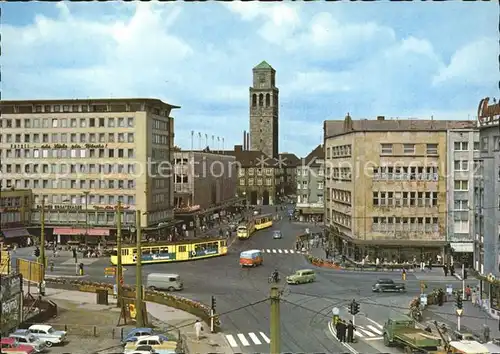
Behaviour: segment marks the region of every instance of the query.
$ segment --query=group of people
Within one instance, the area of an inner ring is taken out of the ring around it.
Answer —
[[[338,319],[336,323],[336,331],[337,339],[342,343],[353,343],[354,341],[354,332],[356,329],[354,325],[350,319],[348,323],[341,319]]]

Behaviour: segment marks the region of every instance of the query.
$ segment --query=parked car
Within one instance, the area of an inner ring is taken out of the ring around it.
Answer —
[[[135,349],[132,351],[126,351],[123,353],[130,354],[157,354],[158,352],[150,345],[143,345],[139,346]]]
[[[314,270],[308,269],[302,269],[304,270],[299,270],[295,272],[295,273],[291,275],[286,277],[286,282],[289,284],[294,284],[294,285],[313,282],[315,281],[315,274]]]
[[[1,352],[4,353],[15,353],[32,354],[36,353],[34,348],[32,346],[28,345],[20,344],[15,338],[9,337],[5,337],[0,339]]]
[[[385,291],[394,292],[405,292],[406,290],[405,285],[401,283],[396,283],[391,279],[379,279],[372,287],[372,291],[375,292],[387,292]]]
[[[175,340],[174,336],[170,338],[169,335],[157,334],[155,334],[155,331],[151,328],[135,328],[128,332],[127,334],[122,341],[122,345],[126,345],[127,343],[131,343],[135,342],[140,338],[138,337],[152,336],[156,335],[164,341]]]
[[[46,346],[45,342],[41,340],[32,334],[28,333],[24,334],[16,333],[14,333],[10,335],[11,338],[15,338],[20,344],[32,346],[34,350],[38,353],[43,351],[44,349],[45,351]]]
[[[177,342],[174,340],[170,341],[169,339],[165,340],[165,336],[157,335],[153,335],[151,336],[147,336],[139,337],[136,342],[132,343],[127,343],[124,350],[128,352],[136,350],[139,347],[145,345],[150,346],[157,351],[169,350],[174,350],[177,346]]]
[[[280,239],[282,238],[282,234],[280,230],[274,230],[273,233],[273,239]]]
[[[23,334],[30,333],[41,340],[44,341],[47,347],[51,347],[54,344],[63,344],[66,340],[66,331],[59,331],[55,330],[52,326],[40,324],[41,325],[34,325],[30,326],[27,330],[18,330],[13,333],[18,334]]]

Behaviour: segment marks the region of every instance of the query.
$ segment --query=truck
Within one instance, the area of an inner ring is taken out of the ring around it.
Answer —
[[[378,279],[378,280],[372,287],[372,291],[375,292],[387,292],[385,291],[394,292],[404,292],[406,291],[405,284],[400,283],[396,283],[391,279]]]
[[[388,347],[397,346],[404,348],[405,353],[424,353],[432,351],[437,351],[442,345],[442,340],[423,329],[417,328],[415,320],[403,314],[393,313],[387,320],[383,327],[383,335],[384,345]]]

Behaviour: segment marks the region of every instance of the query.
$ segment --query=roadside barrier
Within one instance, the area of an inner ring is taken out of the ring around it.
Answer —
[[[210,325],[210,307],[200,302],[176,295],[159,291],[145,290],[144,295],[144,300],[157,303],[184,311],[202,319],[208,325]],[[113,284],[93,282],[89,281],[58,278],[54,279],[46,279],[47,287],[93,293],[95,293],[99,290],[107,290],[109,295],[113,295]],[[124,297],[135,298],[135,288],[125,285],[123,285],[123,293]],[[221,328],[220,317],[216,315],[214,319],[214,328],[215,332],[219,332]]]

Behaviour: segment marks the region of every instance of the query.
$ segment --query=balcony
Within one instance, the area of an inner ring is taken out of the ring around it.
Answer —
[[[192,189],[190,185],[186,184],[174,184],[174,192],[177,193],[185,193],[190,194],[192,193]]]

